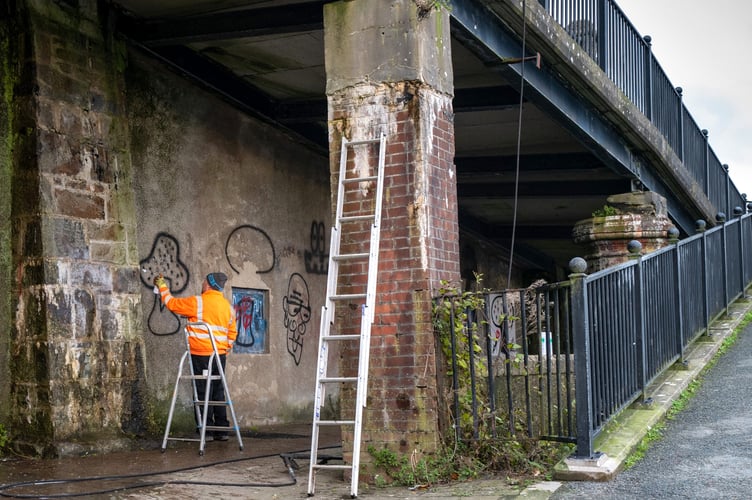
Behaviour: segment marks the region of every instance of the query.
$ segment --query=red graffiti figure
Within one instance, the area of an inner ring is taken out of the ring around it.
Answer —
[[[253,334],[252,328],[254,316],[254,302],[253,298],[249,296],[245,296],[238,302],[235,305],[236,322],[238,331],[238,336],[236,342],[237,345],[245,347],[252,347],[255,343],[255,338]]]

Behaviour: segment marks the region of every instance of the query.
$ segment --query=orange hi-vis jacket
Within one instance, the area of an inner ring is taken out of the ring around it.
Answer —
[[[237,336],[237,331],[234,312],[232,307],[221,292],[213,289],[208,290],[200,295],[183,298],[173,297],[167,285],[159,288],[162,301],[169,310],[179,315],[187,317],[188,323],[199,322],[204,322],[212,326],[218,354],[224,354],[232,348]],[[189,325],[186,329],[191,354],[199,356],[210,356],[213,352],[211,340],[205,328],[201,326],[193,327]]]

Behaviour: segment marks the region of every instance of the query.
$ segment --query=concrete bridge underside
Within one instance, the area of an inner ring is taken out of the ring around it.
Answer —
[[[525,28],[526,57],[540,53],[540,69],[533,60],[522,63],[511,61],[522,54],[522,1],[451,0],[451,21],[458,204],[460,228],[506,251],[514,233],[516,253],[528,267],[549,271],[564,268],[571,258],[583,252],[572,241],[572,226],[606,204],[606,197],[638,188],[656,192],[667,199],[669,215],[682,234],[692,234],[699,218],[713,225],[718,211],[689,176],[657,130],[624,96],[589,57],[537,2],[527,1]],[[116,5],[125,11],[118,28],[135,43],[187,75],[218,92],[241,109],[291,132],[291,140],[304,141],[323,155],[328,154],[326,91],[327,77],[324,64],[323,1],[279,0],[261,3],[243,1],[229,2],[229,12],[208,11],[199,0],[166,3],[137,0],[116,0]]]

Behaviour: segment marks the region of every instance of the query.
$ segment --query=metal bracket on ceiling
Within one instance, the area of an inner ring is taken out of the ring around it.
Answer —
[[[499,64],[514,64],[534,60],[536,61],[536,68],[539,69],[541,68],[541,56],[539,52],[532,56],[513,58],[502,58]]]

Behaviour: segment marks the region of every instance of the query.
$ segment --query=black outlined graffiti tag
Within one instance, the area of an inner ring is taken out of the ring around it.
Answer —
[[[237,227],[230,233],[225,244],[225,256],[230,266],[236,273],[240,273],[241,262],[248,260],[257,261],[251,256],[256,255],[264,257],[268,260],[268,267],[257,271],[257,274],[267,273],[273,270],[276,263],[276,257],[274,245],[271,239],[264,230],[255,226],[245,224]],[[257,266],[261,269],[261,263]]]
[[[176,237],[160,231],[155,238],[150,254],[139,263],[141,271],[141,282],[148,288],[153,288],[153,280],[159,274],[163,275],[173,293],[180,293],[186,288],[189,281],[190,275],[186,265],[180,261],[179,252],[180,248]],[[171,335],[177,333],[180,329],[180,321],[178,317],[164,307],[158,295],[154,294],[154,302],[148,320],[148,328],[154,335]]]
[[[283,298],[284,324],[287,329],[287,347],[288,351],[294,358],[296,365],[299,365],[303,348],[303,336],[306,331],[306,326],[311,317],[308,286],[304,278],[299,273],[293,273],[289,278],[287,295]]]
[[[311,225],[310,236],[311,249],[304,252],[306,271],[311,274],[328,274],[328,262],[329,256],[326,250],[326,234],[324,222],[314,220]]]

